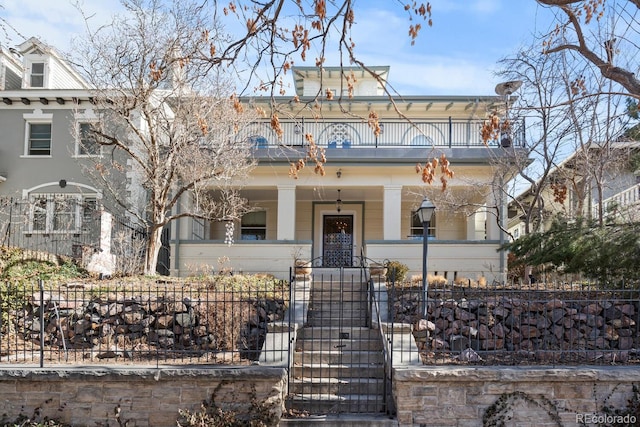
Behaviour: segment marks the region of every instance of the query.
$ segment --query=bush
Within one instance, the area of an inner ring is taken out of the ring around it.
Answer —
[[[405,264],[398,261],[390,261],[387,265],[387,271],[386,275],[387,281],[392,282],[404,282],[407,274],[410,268]]]

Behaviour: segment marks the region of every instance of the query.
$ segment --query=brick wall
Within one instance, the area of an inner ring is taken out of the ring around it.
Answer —
[[[279,368],[250,367],[234,368],[173,368],[145,369],[121,367],[115,368],[31,368],[19,367],[9,368],[5,366],[0,371],[0,421],[4,415],[11,422],[21,413],[31,417],[39,407],[42,417],[53,418],[75,426],[115,426],[119,425],[163,427],[175,427],[179,409],[195,411],[200,409],[200,404],[214,395],[217,405],[223,408],[236,410],[239,414],[248,409],[253,392],[258,402],[268,401],[276,415],[280,417],[284,404],[287,380],[286,370]],[[119,410],[121,425],[115,416]]]
[[[394,369],[394,396],[397,408],[397,416],[400,426],[462,426],[467,427],[482,426],[486,410],[494,405],[504,393],[507,399],[503,407],[493,406],[497,411],[490,420],[496,421],[500,417],[509,425],[521,427],[593,425],[594,416],[603,416],[602,409],[605,404],[620,409],[626,408],[628,399],[633,396],[632,389],[633,384],[640,385],[640,367],[630,366],[613,366],[552,368],[546,367],[499,367],[422,366]]]

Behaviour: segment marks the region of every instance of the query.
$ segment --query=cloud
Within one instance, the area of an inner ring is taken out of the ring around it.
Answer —
[[[75,6],[76,0],[3,0],[3,18],[7,21],[12,29],[8,31],[6,43],[10,45],[16,45],[31,37],[36,37],[60,51],[64,52],[68,50],[72,39],[85,33],[85,28],[81,13]],[[95,0],[86,0],[77,2],[87,15],[92,26],[100,25],[109,21],[115,10],[120,9],[119,2],[115,1]]]

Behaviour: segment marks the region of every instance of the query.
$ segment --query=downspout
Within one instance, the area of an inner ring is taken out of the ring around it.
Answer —
[[[179,263],[180,231],[180,227],[181,219],[178,219],[175,224],[175,231],[176,237],[174,240],[174,246],[175,250],[174,259],[174,271],[179,271]],[[180,213],[180,203],[177,203],[176,208],[176,212],[178,216]]]

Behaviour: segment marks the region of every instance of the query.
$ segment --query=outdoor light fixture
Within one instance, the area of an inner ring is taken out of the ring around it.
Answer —
[[[301,134],[302,130],[302,128],[300,124],[296,123],[294,127],[294,133],[297,135]]]
[[[418,217],[422,223],[423,227],[423,253],[422,276],[422,318],[427,319],[428,284],[427,277],[427,263],[428,241],[428,226],[435,210],[435,206],[426,196],[417,211]]]
[[[495,88],[495,92],[499,95],[505,99],[505,121],[508,122],[509,118],[509,105],[510,95],[512,94],[520,88],[523,82],[519,80],[514,80],[497,84]],[[503,148],[508,148],[512,146],[512,138],[510,134],[510,130],[505,131],[507,132],[502,133],[500,143]]]
[[[341,191],[342,190],[338,189],[338,197],[336,201],[336,208],[337,212],[341,212],[343,204],[342,200],[340,196]]]
[[[340,179],[342,174],[342,173],[341,169],[338,169],[336,173],[337,178]]]

